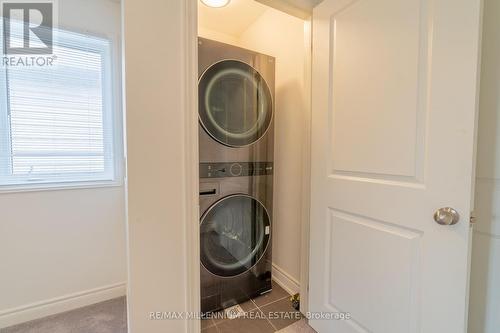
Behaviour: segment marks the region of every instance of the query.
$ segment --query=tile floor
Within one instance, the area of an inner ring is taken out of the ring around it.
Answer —
[[[314,333],[314,330],[308,326],[301,314],[292,307],[289,294],[277,284],[273,284],[273,289],[271,292],[241,304],[239,305],[245,313],[234,319],[230,319],[222,313],[214,314],[213,318],[210,318],[202,320],[202,333],[264,333],[283,332],[290,333],[307,332]]]

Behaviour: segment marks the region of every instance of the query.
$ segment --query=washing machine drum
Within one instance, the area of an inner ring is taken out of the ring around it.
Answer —
[[[270,219],[264,206],[254,198],[244,195],[233,195],[220,200],[212,206],[202,218],[200,229],[200,239],[201,261],[204,267],[212,273],[218,276],[229,277],[238,275],[251,269],[264,255],[270,239]]]
[[[249,145],[260,139],[266,132],[272,120],[273,105],[271,93],[265,81],[255,69],[247,64],[236,60],[226,60],[214,64],[203,73],[199,83],[199,117],[202,125],[211,137],[223,144],[232,147],[239,147]]]

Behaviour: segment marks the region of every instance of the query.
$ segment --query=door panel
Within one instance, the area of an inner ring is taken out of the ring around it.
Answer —
[[[428,8],[420,8],[420,0],[402,1],[392,1],[389,7],[388,1],[365,1],[355,2],[340,10],[331,17],[333,32],[330,36],[333,50],[331,71],[333,88],[332,101],[335,112],[332,121],[332,168],[334,174],[346,174],[378,179],[385,178],[415,181],[422,173],[422,154],[424,150],[423,122],[414,120],[424,118],[427,106],[425,102],[426,96],[427,51],[429,24],[427,20]],[[386,159],[386,153],[392,154],[398,158]]]
[[[328,283],[329,291],[327,303],[332,312],[340,311],[344,312],[349,309],[353,324],[360,327],[369,327],[369,332],[413,332],[408,328],[408,323],[415,322],[418,311],[418,305],[415,301],[418,296],[418,276],[421,272],[419,265],[421,246],[421,233],[419,232],[388,225],[382,222],[330,209],[329,214],[328,237],[329,257],[326,262],[329,279]],[[390,321],[387,317],[379,318],[375,315],[379,307],[390,313]]]
[[[347,333],[351,332],[410,333],[466,332],[469,223],[473,168],[481,0],[325,0],[315,8],[313,18],[313,77],[311,239],[310,278],[310,312],[349,312],[351,320],[311,320],[311,325],[319,332]],[[455,226],[440,226],[432,219],[436,209],[449,206],[459,211],[462,220]]]

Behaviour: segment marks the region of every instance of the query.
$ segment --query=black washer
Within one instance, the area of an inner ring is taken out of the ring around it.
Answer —
[[[232,147],[239,147],[249,145],[260,139],[266,132],[272,120],[273,104],[271,93],[264,79],[254,68],[244,62],[233,60],[226,60],[214,64],[203,73],[199,83],[199,119],[206,132],[213,138],[224,145]]]
[[[216,202],[202,217],[200,227],[200,239],[201,261],[205,268],[215,275],[225,277],[232,277],[248,271],[257,263],[264,254],[270,240],[270,218],[264,206],[257,200],[247,195],[231,195]]]

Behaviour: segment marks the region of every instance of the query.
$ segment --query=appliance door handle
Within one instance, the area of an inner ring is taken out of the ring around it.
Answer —
[[[217,193],[217,189],[213,188],[214,189],[201,190],[199,193],[200,196],[211,195],[216,195]]]

